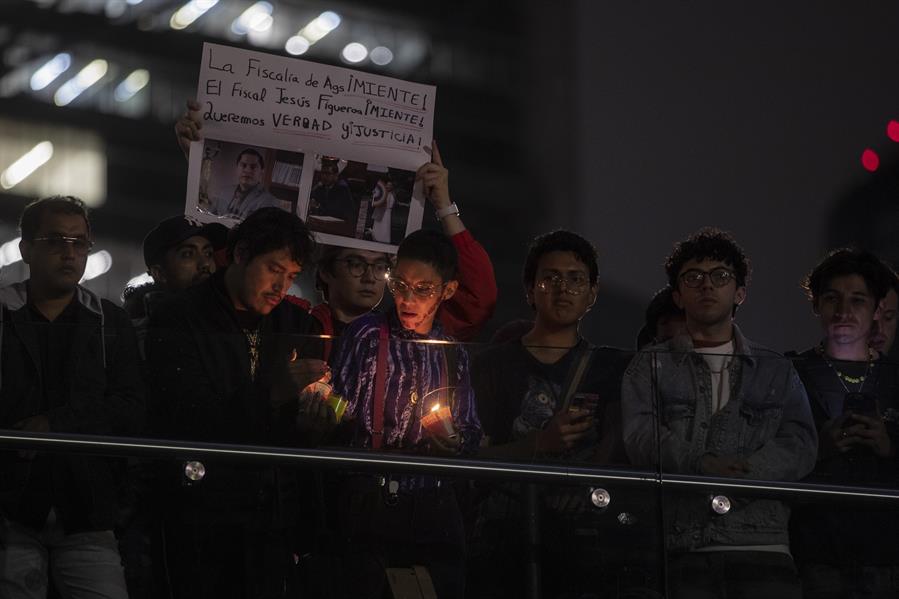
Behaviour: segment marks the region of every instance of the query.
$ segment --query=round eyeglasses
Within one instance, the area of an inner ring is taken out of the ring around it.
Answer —
[[[412,286],[401,279],[392,276],[387,278],[387,284],[388,288],[393,295],[399,295],[405,299],[409,299],[413,295],[420,299],[429,299],[442,290],[445,284],[424,284]]]
[[[376,278],[386,278],[390,268],[390,263],[382,261],[370,262],[352,258],[337,260],[344,263],[350,275],[356,278],[362,277],[369,269]]]
[[[693,288],[697,288],[703,285],[707,276],[714,287],[721,287],[725,286],[736,278],[735,273],[727,268],[720,267],[709,271],[704,271],[696,269],[687,270],[680,275],[680,279],[686,287]]]
[[[549,293],[555,290],[559,290],[571,295],[579,295],[585,292],[589,286],[589,281],[588,277],[582,274],[569,275],[564,277],[557,274],[541,278],[537,281],[536,285],[539,290],[545,293]]]

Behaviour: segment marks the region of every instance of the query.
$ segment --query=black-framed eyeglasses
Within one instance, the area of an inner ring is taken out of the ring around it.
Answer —
[[[371,269],[372,274],[377,278],[381,279],[386,278],[390,268],[390,263],[383,261],[370,262],[353,258],[345,258],[337,261],[344,263],[350,275],[356,278],[362,277],[367,270]]]
[[[433,284],[410,285],[401,279],[389,275],[387,281],[387,285],[391,293],[407,299],[413,294],[420,299],[429,299],[439,292],[445,287],[445,283],[435,285]]]
[[[697,269],[688,270],[680,275],[680,279],[686,287],[695,288],[702,286],[707,275],[714,287],[722,287],[735,280],[737,275],[731,270],[723,267],[719,267],[708,271],[704,271]]]
[[[70,245],[75,253],[79,255],[86,255],[93,246],[93,242],[87,239],[78,237],[54,236],[49,237],[40,237],[32,239],[35,242],[40,242],[45,245],[48,250],[52,253],[62,253],[65,249],[66,245]]]
[[[586,275],[578,273],[564,276],[557,274],[549,275],[542,278],[537,281],[536,286],[539,290],[545,293],[549,293],[554,290],[560,290],[565,292],[570,295],[579,295],[585,292],[589,286],[589,279]]]

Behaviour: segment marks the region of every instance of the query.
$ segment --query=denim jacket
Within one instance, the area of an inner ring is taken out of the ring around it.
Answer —
[[[734,359],[728,365],[731,387],[729,402],[713,415],[711,371],[701,354],[694,352],[690,336],[680,336],[636,354],[622,381],[623,440],[633,465],[659,467],[662,473],[701,474],[701,460],[704,455],[740,457],[749,464],[748,478],[773,481],[799,480],[812,470],[816,462],[817,435],[804,388],[790,361],[778,354],[746,339],[734,324]],[[708,493],[687,493],[672,495],[668,535],[669,550],[690,550],[712,545],[755,545],[788,544],[789,507],[777,500],[735,497],[728,491],[733,506],[726,516],[716,516],[710,508]]]

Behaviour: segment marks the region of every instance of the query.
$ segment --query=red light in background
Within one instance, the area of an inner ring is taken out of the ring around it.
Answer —
[[[864,168],[872,173],[878,169],[880,161],[878,154],[869,148],[864,150],[861,156],[861,161]]]
[[[890,120],[887,125],[886,132],[888,137],[894,142],[899,142],[899,123],[895,120]]]

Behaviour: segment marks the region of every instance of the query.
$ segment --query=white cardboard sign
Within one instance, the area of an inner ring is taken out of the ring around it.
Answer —
[[[403,237],[421,226],[424,201],[414,178],[415,170],[430,160],[436,88],[339,67],[214,44],[204,43],[197,95],[201,108],[203,140],[191,144],[185,214],[194,220],[234,225],[257,207],[275,205],[299,215],[322,243],[393,253]]]

